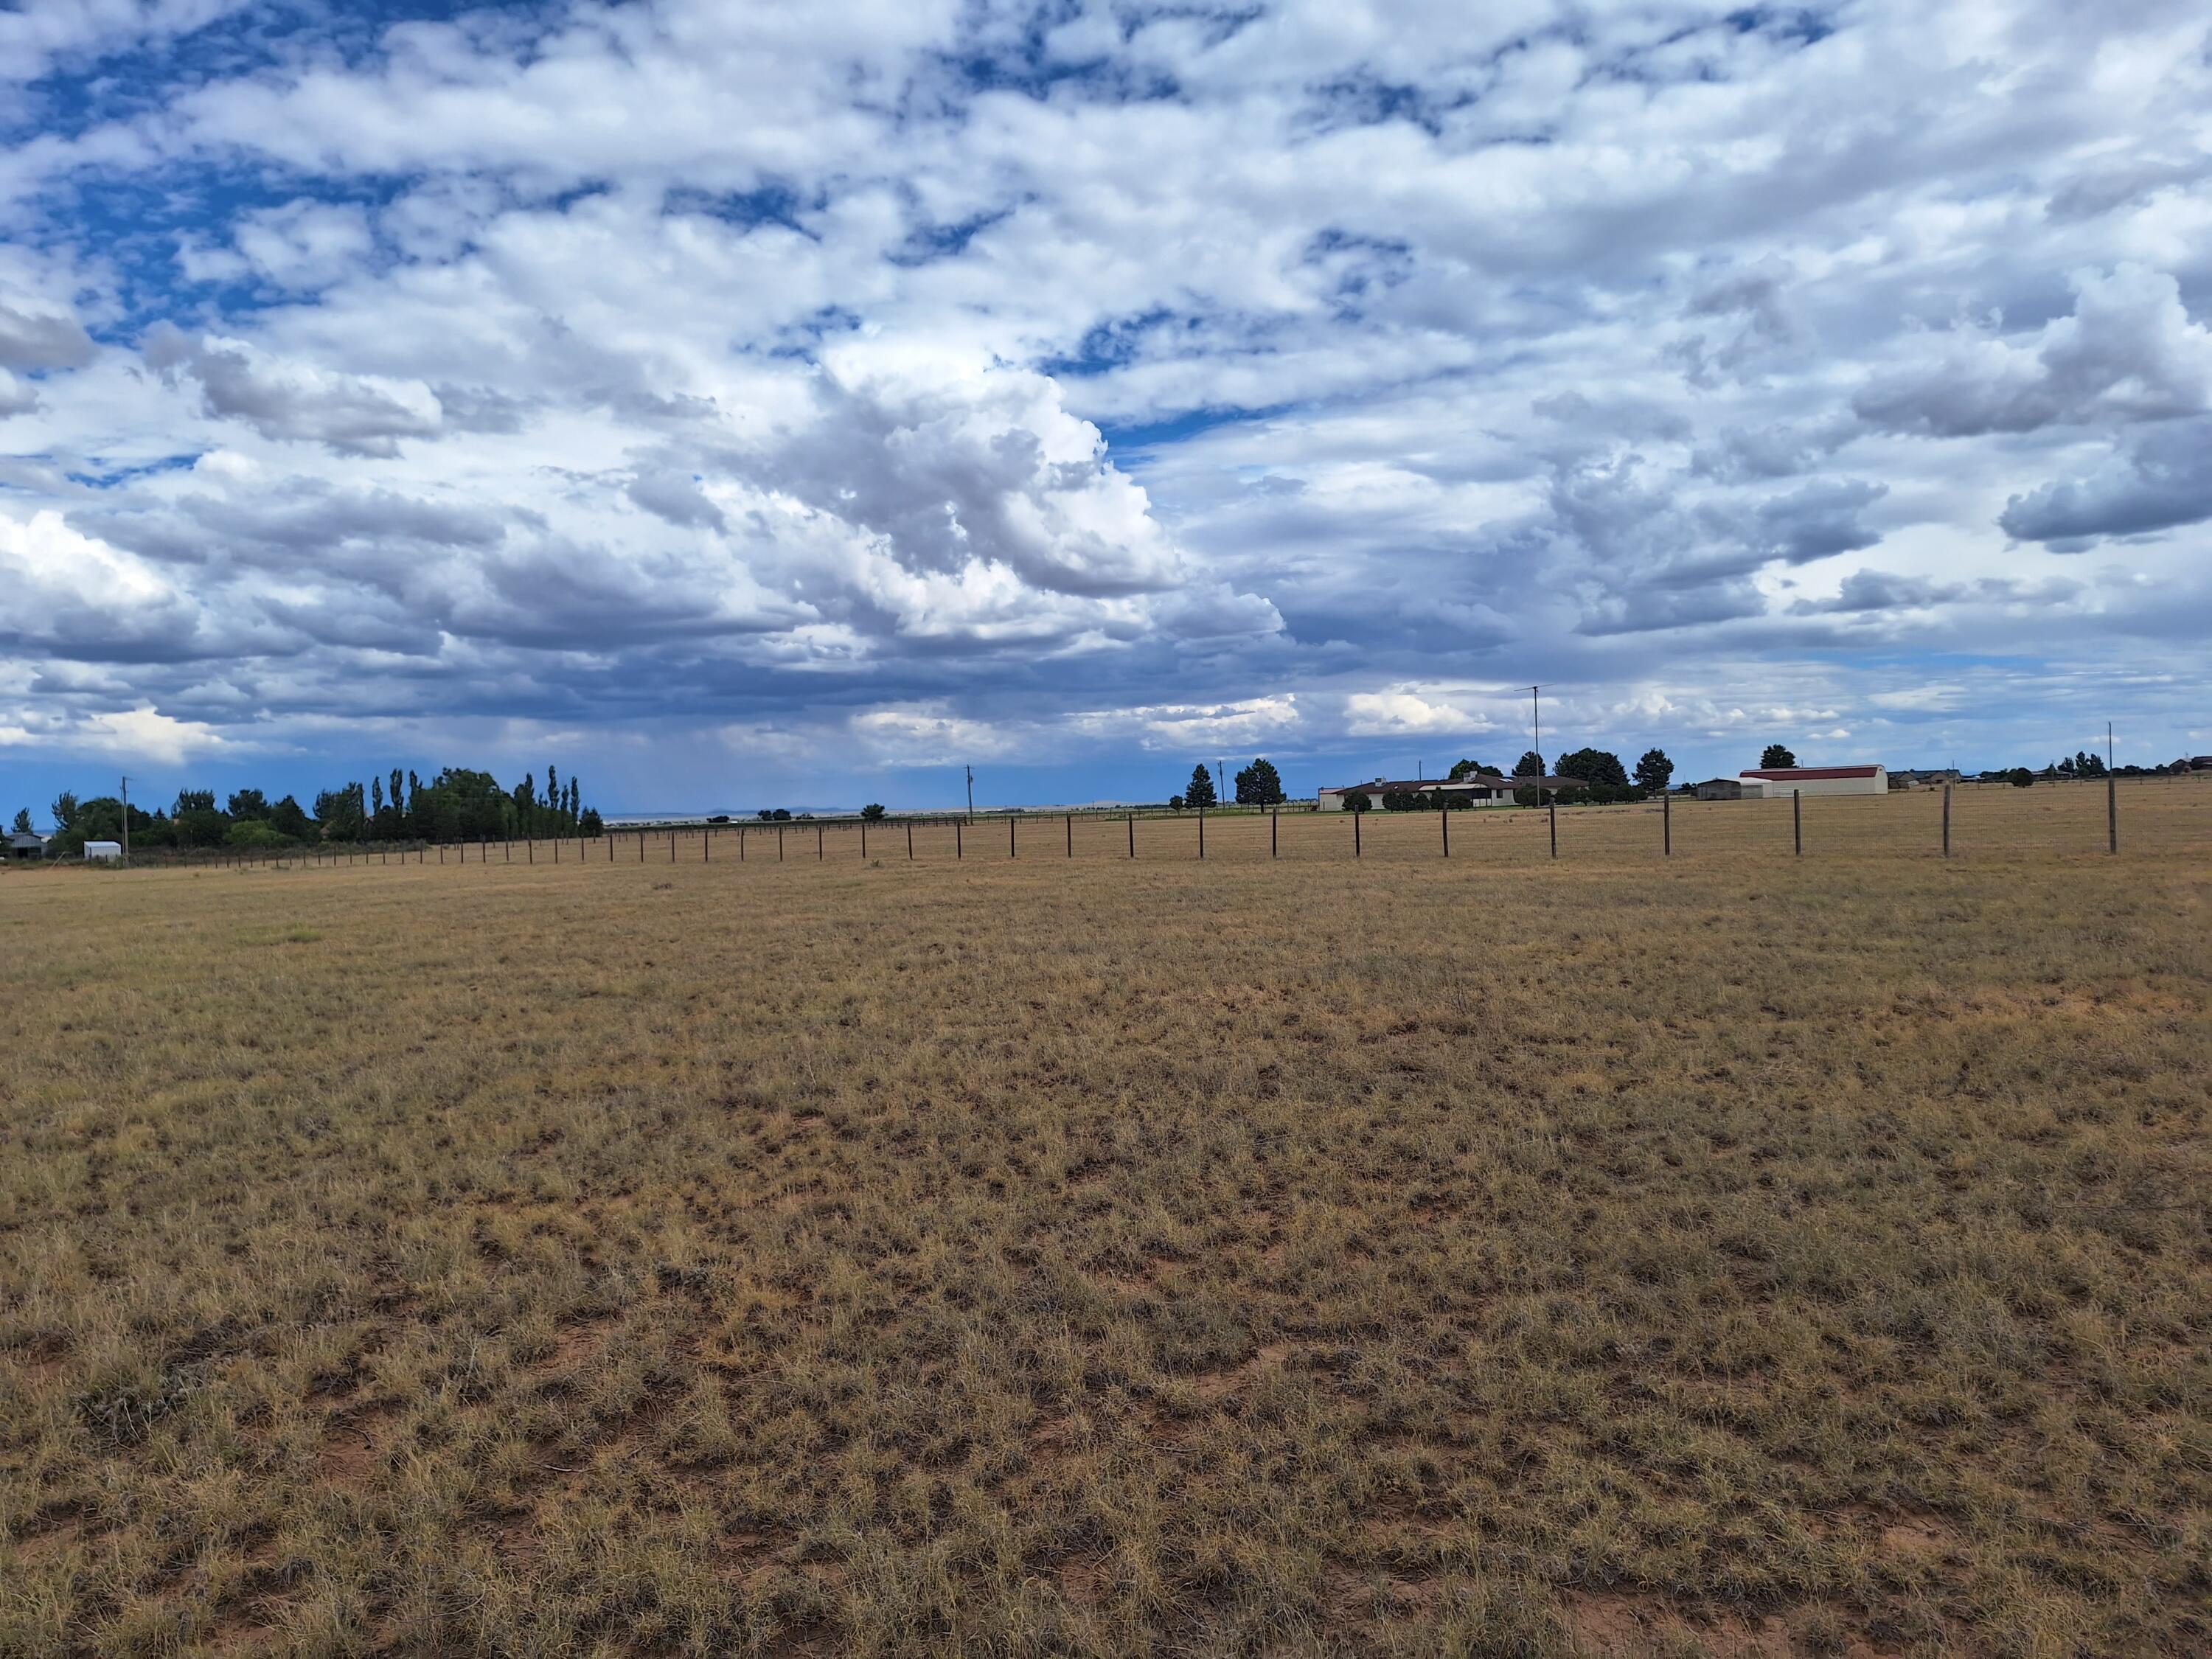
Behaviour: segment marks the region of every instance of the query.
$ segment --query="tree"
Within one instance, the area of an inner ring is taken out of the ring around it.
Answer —
[[[2004,775],[2008,781],[2014,787],[2021,788],[2031,787],[2035,781],[2035,775],[2027,767],[2015,767]]]
[[[1286,799],[1277,769],[1266,758],[1255,758],[1250,766],[1240,769],[1235,775],[1235,800],[1241,805],[1271,806],[1280,805]]]
[[[14,819],[12,828],[14,833],[26,835],[33,833],[31,815],[27,808],[18,810]]]
[[[50,812],[57,829],[58,833],[69,830],[75,827],[80,809],[78,799],[72,793],[65,791],[58,794],[50,807]]]
[[[1628,784],[1628,775],[1618,757],[1612,752],[1585,747],[1559,757],[1555,763],[1559,774],[1591,786],[1609,786],[1625,789]]]
[[[1759,767],[1764,769],[1793,769],[1798,764],[1794,752],[1783,744],[1778,743],[1767,744],[1761,753]]]
[[[1346,792],[1341,798],[1342,810],[1356,812],[1367,812],[1370,808],[1372,804],[1370,798],[1364,792],[1356,789]]]
[[[788,809],[776,808],[772,814],[773,819],[777,822],[788,822],[792,820],[792,813]]]
[[[1525,752],[1514,766],[1513,777],[1540,777],[1547,775],[1543,757],[1537,751],[1532,750]]]
[[[1403,811],[1424,810],[1431,804],[1426,792],[1413,791],[1387,791],[1382,797],[1382,805],[1386,811]]]
[[[257,818],[234,820],[229,826],[225,837],[227,844],[235,847],[257,848],[277,846],[283,843],[284,838],[268,821]]]
[[[887,812],[885,806],[880,803],[870,803],[863,807],[861,813],[862,820],[868,822],[880,822],[885,818]]]
[[[268,822],[277,833],[290,841],[303,842],[314,838],[315,828],[295,797],[288,793],[270,809]]]
[[[1170,811],[1180,812],[1184,810],[1185,805],[1184,796],[1177,794],[1170,797],[1168,802]]]
[[[597,808],[586,808],[579,814],[578,830],[580,836],[590,839],[599,839],[604,833],[603,821]]]
[[[319,792],[315,798],[314,816],[331,840],[360,841],[367,823],[361,784],[348,784],[337,790]]]
[[[222,843],[231,820],[216,807],[213,790],[179,790],[170,812],[175,842],[181,847],[210,847]]]
[[[1217,805],[1217,795],[1212,775],[1206,764],[1201,763],[1195,766],[1190,781],[1184,793],[1186,808],[1194,810],[1205,810]]]
[[[1654,793],[1662,793],[1668,787],[1675,765],[1662,750],[1655,747],[1645,751],[1636,765],[1634,775],[1636,782],[1645,790]]]
[[[1448,781],[1455,781],[1472,775],[1495,775],[1491,769],[1473,759],[1463,758],[1454,764],[1448,773]]]

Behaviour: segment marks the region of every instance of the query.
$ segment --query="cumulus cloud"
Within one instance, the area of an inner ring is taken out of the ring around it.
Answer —
[[[94,343],[76,319],[64,313],[21,308],[12,304],[0,301],[0,368],[34,372],[81,368],[93,360]]]
[[[1859,416],[1879,427],[1945,437],[2025,432],[2060,422],[2156,421],[2202,411],[2212,392],[2212,330],[2190,319],[2173,274],[2125,264],[2110,272],[2076,278],[2074,312],[2047,323],[2032,338],[2015,343],[1984,325],[1966,325],[1933,340],[1923,362],[1866,387],[1853,401]]]
[[[0,568],[9,601],[0,614],[0,641],[15,648],[118,662],[174,657],[186,652],[199,628],[198,608],[150,565],[104,543],[71,530],[58,512],[34,513],[27,520],[0,517]]]
[[[441,429],[443,411],[437,398],[425,384],[331,371],[312,363],[285,363],[243,341],[191,337],[165,323],[155,329],[145,346],[148,365],[166,374],[186,375],[198,383],[210,416],[245,422],[267,439],[319,442],[337,453],[390,459],[398,455],[401,439],[436,437]]]
[[[720,530],[726,526],[723,514],[705,494],[694,477],[665,468],[639,473],[627,486],[627,494],[635,504],[674,525]]]
[[[1435,692],[1398,688],[1384,691],[1353,693],[1345,699],[1346,730],[1353,736],[1452,735],[1490,731],[1495,724],[1486,713],[1462,706]]]
[[[1047,377],[1005,368],[959,369],[938,363],[872,365],[857,353],[817,381],[818,417],[777,447],[770,459],[768,481],[801,501],[872,533],[908,572],[947,574],[976,562],[1004,566],[1031,587],[1092,597],[1156,592],[1173,585],[1181,574],[1179,556],[1151,514],[1144,490],[1108,461],[1096,428],[1066,413]]]
[[[2154,428],[2130,437],[2104,465],[2081,478],[2049,483],[2010,498],[1998,521],[2007,534],[2023,541],[2041,542],[2059,551],[2077,551],[2103,538],[2145,534],[2212,520],[2212,420],[2197,420]]]

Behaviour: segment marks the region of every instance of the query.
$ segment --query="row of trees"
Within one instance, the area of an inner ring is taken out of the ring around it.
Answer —
[[[604,827],[598,810],[584,806],[577,779],[561,780],[555,767],[547,767],[542,792],[533,773],[508,790],[487,772],[447,768],[428,781],[404,769],[317,793],[312,815],[289,793],[272,803],[259,788],[232,792],[219,806],[213,790],[182,789],[167,811],[129,805],[129,838],[133,848],[267,848],[321,842],[452,842],[463,840],[600,836]],[[80,854],[86,841],[123,840],[125,806],[118,796],[81,799],[65,791],[51,805],[55,831],[50,851],[63,857]],[[15,815],[15,830],[31,831],[30,813],[25,809]]]
[[[1255,758],[1249,765],[1239,769],[1234,776],[1234,801],[1240,805],[1277,806],[1286,799],[1277,769],[1266,758]],[[1202,762],[1195,766],[1189,783],[1182,794],[1170,798],[1171,810],[1211,810],[1218,805],[1218,793],[1212,774]]]

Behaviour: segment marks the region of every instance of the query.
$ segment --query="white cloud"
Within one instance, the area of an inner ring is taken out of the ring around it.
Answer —
[[[63,734],[71,745],[88,747],[120,757],[171,764],[237,746],[235,742],[204,722],[178,720],[161,714],[148,704],[135,708],[99,714],[89,718],[80,731]]]
[[[1376,693],[1354,693],[1345,699],[1346,731],[1355,736],[1440,735],[1485,732],[1496,729],[1497,722],[1478,709],[1463,707],[1432,693],[1425,695],[1401,689]]]

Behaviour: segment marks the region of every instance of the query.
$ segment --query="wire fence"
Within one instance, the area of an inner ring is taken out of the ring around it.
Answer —
[[[2008,859],[2212,847],[2212,776],[2189,779],[2045,784],[2029,789],[1972,784],[1862,796],[1810,796],[1703,803],[1674,797],[1630,805],[1507,806],[1402,812],[1229,811],[1162,815],[1135,812],[989,815],[626,827],[592,837],[152,852],[133,856],[136,866],[254,868],[354,868],[400,864],[514,867],[703,863],[768,866],[1024,861],[1409,863],[1450,859],[1507,868],[1559,860],[1599,862],[1838,857]]]

